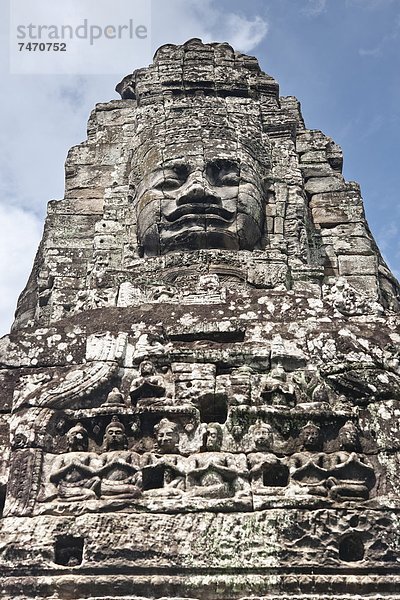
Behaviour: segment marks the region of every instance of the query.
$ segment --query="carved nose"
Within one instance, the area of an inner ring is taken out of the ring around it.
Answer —
[[[179,198],[177,201],[177,205],[180,206],[184,204],[198,203],[207,204],[221,204],[221,200],[209,187],[206,181],[196,177],[196,180],[189,184],[187,188]]]

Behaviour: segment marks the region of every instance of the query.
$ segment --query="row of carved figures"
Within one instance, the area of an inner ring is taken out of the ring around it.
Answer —
[[[254,374],[251,368],[245,366],[238,369],[235,373],[236,377],[240,375],[243,381],[242,386],[246,380],[250,385],[250,378],[256,378],[252,386],[257,388],[259,392],[258,404],[264,404],[279,407],[294,407],[297,403],[311,402],[315,405],[327,408],[331,402],[347,402],[344,398],[337,397],[333,391],[322,379],[318,371],[303,372],[295,373],[290,382],[282,364],[278,362],[267,374]],[[129,394],[132,403],[137,406],[153,406],[169,405],[177,403],[172,397],[171,382],[162,374],[158,372],[152,361],[147,360],[139,364],[138,375],[131,383]],[[120,390],[116,387],[108,394],[105,404],[111,406],[124,406],[128,403]],[[236,398],[235,403],[244,401],[244,398]],[[196,404],[196,399],[191,399],[190,402]]]
[[[215,302],[225,302],[227,297],[227,288],[216,274],[208,274],[193,278],[193,281],[188,281],[187,275],[185,281],[192,289],[187,289],[178,285],[166,285],[137,287],[128,282],[122,283],[119,288],[117,303],[119,307],[141,305],[145,303],[175,303],[189,303],[193,300],[199,302],[206,298],[208,304]],[[372,312],[381,313],[383,309],[379,304],[349,284],[345,278],[341,277],[336,279],[332,285],[323,285],[323,298],[327,304],[332,306],[341,314],[350,316],[363,314]],[[114,305],[115,301],[115,292],[110,295],[110,290],[92,289],[79,293],[75,313],[79,310],[97,308]],[[287,270],[285,265],[270,265],[262,273],[263,284],[268,283],[268,287],[274,287],[284,284]],[[302,244],[305,228],[300,228],[299,237]],[[243,287],[241,280],[235,282],[235,287]],[[229,288],[232,289],[232,282],[229,282]]]
[[[375,482],[374,470],[363,455],[358,453],[358,432],[353,422],[349,421],[339,430],[340,451],[331,453],[320,452],[321,431],[318,426],[310,422],[300,432],[302,451],[288,456],[279,456],[271,452],[273,432],[269,424],[260,421],[251,427],[254,443],[253,451],[247,454],[222,452],[223,430],[219,423],[207,424],[203,451],[186,456],[179,454],[179,429],[177,424],[164,417],[154,428],[156,443],[156,451],[140,454],[129,449],[124,424],[114,417],[104,432],[103,453],[88,452],[88,432],[80,422],[67,432],[69,454],[60,454],[54,463],[49,479],[55,490],[44,499],[52,500],[56,497],[69,501],[105,497],[137,498],[147,491],[168,496],[188,494],[207,498],[221,498],[246,495],[250,490],[256,493],[267,493],[292,486],[299,493],[330,498],[337,501],[357,499],[366,501]]]

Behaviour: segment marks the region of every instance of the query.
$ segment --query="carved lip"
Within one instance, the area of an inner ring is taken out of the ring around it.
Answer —
[[[211,215],[220,219],[226,222],[232,221],[235,217],[235,213],[215,204],[203,203],[191,203],[189,204],[185,204],[179,207],[168,215],[165,215],[165,219],[170,222],[174,222],[186,217],[192,217],[196,218],[196,215],[204,216]]]

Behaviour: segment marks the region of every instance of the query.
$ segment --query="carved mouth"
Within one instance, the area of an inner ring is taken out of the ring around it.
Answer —
[[[235,212],[230,211],[214,204],[204,203],[197,203],[195,204],[186,204],[179,207],[168,215],[165,215],[165,219],[169,222],[176,222],[187,217],[195,219],[197,215],[202,216],[206,216],[211,215],[219,220],[222,220],[227,223],[231,222],[235,216]]]

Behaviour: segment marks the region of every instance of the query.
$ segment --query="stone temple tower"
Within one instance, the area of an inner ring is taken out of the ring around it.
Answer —
[[[62,599],[120,600],[181,599],[186,600],[400,598],[400,375],[399,286],[382,259],[365,221],[359,186],[341,177],[342,150],[321,131],[306,129],[295,97],[279,97],[278,83],[260,70],[257,60],[234,51],[228,44],[204,44],[196,38],[181,46],[167,45],[158,49],[152,65],[125,77],[116,88],[123,99],[97,105],[90,118],[87,141],[71,149],[67,159],[65,199],[50,203],[43,236],[28,284],[20,296],[12,333],[0,340],[1,448],[0,590],[5,600]]]

